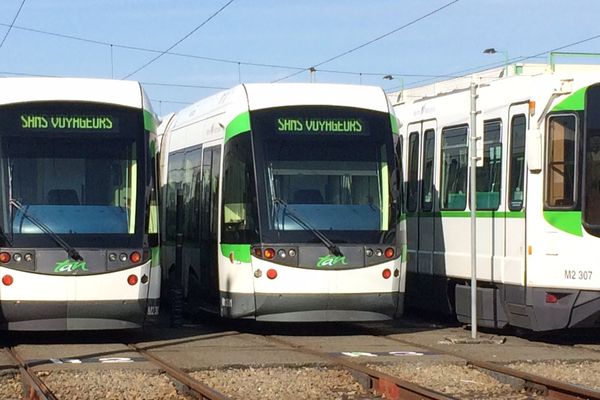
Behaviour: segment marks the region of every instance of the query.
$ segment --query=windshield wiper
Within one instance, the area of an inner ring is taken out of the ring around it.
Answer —
[[[284,211],[297,223],[303,228],[311,232],[328,248],[332,255],[339,256],[343,256],[343,255],[338,246],[329,239],[321,232],[308,223],[306,220],[290,209],[288,207],[288,203],[283,200],[279,198],[274,198],[273,202],[282,206]]]
[[[21,203],[14,199],[10,199],[10,204],[19,210],[23,215],[26,218],[36,226],[43,232],[49,236],[60,246],[67,252],[69,258],[76,261],[82,261],[83,259],[79,253],[75,248],[70,245],[57,234],[50,228],[48,226],[31,215],[28,214],[26,209]]]

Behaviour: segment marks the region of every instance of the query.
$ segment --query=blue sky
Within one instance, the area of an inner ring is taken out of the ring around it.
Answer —
[[[527,62],[548,62],[547,52],[554,49],[573,52],[600,52],[600,26],[596,21],[600,13],[600,2],[593,0],[562,1],[556,0],[336,0],[322,1],[232,0],[163,0],[1,0],[0,8],[0,39],[5,38],[0,50],[0,76],[31,75],[91,77],[122,79],[158,55],[141,49],[164,51],[188,34],[228,3],[221,12],[170,51],[181,55],[166,54],[128,78],[141,81],[153,102],[155,110],[162,115],[241,82],[269,82],[280,80],[299,70],[284,67],[307,68],[356,48],[374,39],[407,25],[386,37],[317,67],[313,78],[318,82],[361,83],[381,86],[388,91],[432,80],[434,76],[454,75],[501,65],[505,54],[512,60],[543,54]],[[310,82],[311,75],[304,71],[283,82]],[[562,62],[589,62],[588,59],[561,57]],[[483,49],[492,47],[507,53],[483,54]],[[561,47],[591,38],[583,43]],[[389,74],[393,79],[382,79]]]

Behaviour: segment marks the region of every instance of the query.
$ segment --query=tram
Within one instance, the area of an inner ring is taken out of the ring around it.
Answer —
[[[156,169],[156,118],[139,82],[66,78],[2,78],[0,82],[0,178],[2,182],[0,193],[0,328],[10,330],[82,330],[136,328],[142,326],[148,316],[158,315],[161,271],[159,262]]]
[[[401,176],[394,152],[397,124],[389,102],[380,87],[316,84],[243,84],[205,99],[181,111],[167,121],[161,145],[163,232],[162,263],[170,269],[163,273],[182,286],[187,307],[208,309],[225,318],[244,318],[265,321],[338,321],[391,319],[402,314],[405,274],[403,255],[405,240],[399,200]],[[183,234],[181,266],[175,264],[177,230]],[[177,193],[183,222],[176,229]]]
[[[536,331],[600,326],[600,272],[598,268],[600,225],[600,65],[567,65],[516,64],[426,86],[417,87],[389,94],[401,124],[401,150],[407,180],[405,198],[408,243],[407,306],[452,313],[463,323],[471,322],[471,291],[470,188],[469,169],[471,157],[477,157],[476,176],[476,243],[477,321],[480,326],[498,328],[510,326]],[[470,153],[468,146],[470,131],[471,83],[475,83],[477,154]]]

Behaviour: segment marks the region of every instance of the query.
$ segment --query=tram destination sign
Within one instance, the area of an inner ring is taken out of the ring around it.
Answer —
[[[367,123],[364,119],[358,118],[320,118],[298,117],[281,117],[276,119],[276,131],[281,134],[300,135],[335,135],[358,136],[365,136],[369,135],[369,128]]]
[[[22,130],[31,131],[57,131],[76,132],[89,131],[114,132],[118,132],[118,118],[107,115],[56,114],[33,113],[19,113],[18,127]]]

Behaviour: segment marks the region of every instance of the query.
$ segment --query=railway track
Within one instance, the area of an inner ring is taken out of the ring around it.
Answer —
[[[128,349],[142,356],[149,362],[157,367],[171,378],[179,387],[183,387],[183,391],[185,395],[195,399],[206,400],[229,400],[230,398],[196,379],[180,368],[153,354],[144,348],[134,344],[127,344]],[[29,400],[61,400],[40,377],[38,373],[33,368],[49,363],[50,360],[37,361],[30,363],[23,358],[14,347],[8,347],[4,349],[14,365],[12,366],[6,366],[2,369],[17,369],[21,377],[23,388],[24,399]],[[92,356],[107,356],[118,353],[122,353],[122,350],[91,354],[81,357],[85,359]]]
[[[396,338],[384,333],[362,326],[360,328],[369,334],[383,338],[401,344],[418,347],[426,351],[434,352],[458,358],[464,361],[466,365],[477,368],[493,376],[498,376],[505,380],[520,382],[525,390],[548,399],[577,399],[600,400],[600,391],[566,383],[493,363],[472,358],[458,352],[448,351],[435,347],[413,342],[408,340]]]

